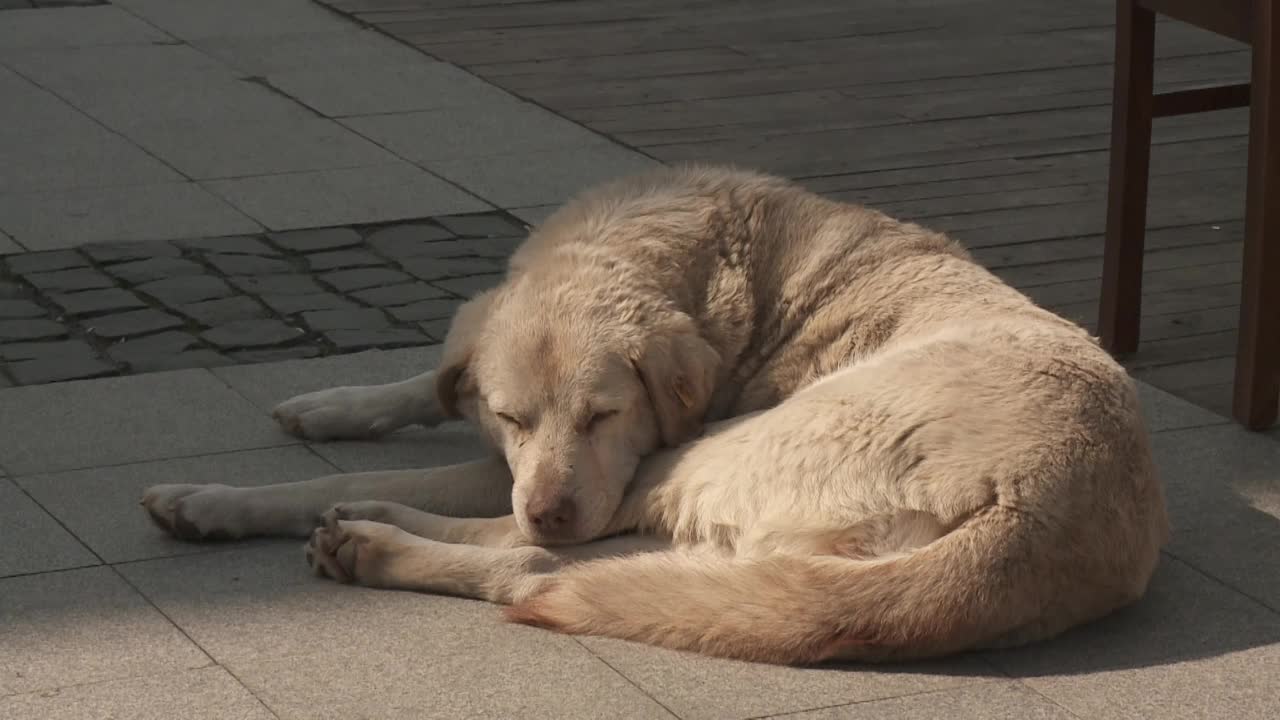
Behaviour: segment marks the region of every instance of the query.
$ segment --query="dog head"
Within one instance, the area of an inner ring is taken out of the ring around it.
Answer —
[[[505,456],[514,479],[512,502],[517,523],[530,538],[540,542],[579,542],[598,536],[613,517],[641,459],[662,446],[678,445],[700,432],[720,359],[686,314],[675,312],[637,312],[615,292],[592,293],[589,278],[558,285],[531,280],[510,282],[501,289],[477,298],[459,310],[446,343],[442,366],[437,376],[437,392],[446,413],[471,420]]]

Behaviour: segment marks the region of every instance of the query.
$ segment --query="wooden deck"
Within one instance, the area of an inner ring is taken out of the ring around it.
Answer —
[[[328,0],[332,5],[424,50],[663,161],[708,160],[732,162],[784,174],[832,197],[869,203],[898,216],[949,231],[969,245],[982,262],[1041,303],[1093,328],[1096,321],[1105,202],[1114,6],[1112,0],[732,0]],[[1126,362],[1138,377],[1219,412],[1228,412],[1239,292],[1247,110],[1157,120],[1151,196],[1142,349]],[[1248,79],[1248,55],[1241,45],[1169,21],[1158,30],[1157,82],[1165,89]]]

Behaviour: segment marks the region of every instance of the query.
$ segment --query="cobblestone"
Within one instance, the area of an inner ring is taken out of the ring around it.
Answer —
[[[328,293],[314,293],[302,295],[270,295],[262,296],[261,300],[279,315],[292,315],[306,311],[339,310],[360,307],[353,302],[339,295]]]
[[[337,330],[324,333],[324,337],[339,350],[349,352],[378,348],[406,347],[423,344],[429,339],[419,332],[407,329],[388,328],[377,330]]]
[[[202,333],[201,338],[219,348],[228,349],[251,348],[278,345],[294,341],[305,335],[303,330],[275,319],[235,320]]]
[[[294,269],[290,263],[280,259],[250,255],[212,254],[206,254],[206,260],[225,275],[266,275],[291,273]]]
[[[306,312],[302,313],[302,319],[311,329],[319,331],[371,329],[382,329],[390,326],[390,322],[384,313],[378,310],[362,308],[358,309]]]
[[[443,227],[459,237],[522,237],[526,232],[523,225],[496,214],[484,214],[480,215],[466,215],[440,218],[438,221]]]
[[[413,279],[403,272],[386,268],[362,268],[325,273],[319,276],[320,280],[340,291],[345,292],[400,283]]]
[[[518,238],[496,236],[517,231],[517,225],[503,213],[413,220],[402,223],[129,244],[105,243],[68,250],[11,254],[0,258],[0,384],[30,384],[104,375],[279,360],[440,342],[446,336],[451,316],[466,297],[498,281]]]
[[[0,343],[7,342],[37,340],[62,337],[67,334],[66,328],[59,323],[49,320],[37,318],[21,318],[23,319],[0,320]]]
[[[68,268],[83,267],[88,265],[88,261],[76,252],[63,250],[61,251],[36,252],[10,257],[7,263],[11,272],[21,275],[29,273],[68,269]]]
[[[398,307],[389,308],[388,312],[395,318],[402,321],[409,322],[451,318],[462,300],[449,298],[425,300]]]
[[[95,269],[86,267],[44,272],[35,272],[24,275],[24,279],[30,284],[39,290],[46,293],[75,291],[104,288],[114,286],[112,279]]]
[[[497,270],[501,270],[501,266],[490,260],[459,258],[414,258],[402,261],[402,265],[406,270],[420,279],[430,281],[493,273]]]
[[[314,271],[324,271],[339,268],[352,268],[384,266],[389,262],[383,258],[366,251],[354,250],[343,250],[319,253],[307,256],[307,262],[310,269]]]
[[[179,248],[171,244],[163,242],[140,242],[138,243],[112,243],[88,245],[81,248],[81,252],[96,262],[102,264],[111,264],[136,260],[155,258],[177,257],[181,254]]]
[[[174,257],[156,257],[111,265],[106,269],[109,273],[126,282],[137,284],[159,279],[203,274],[205,270],[201,265],[191,260]]]
[[[153,297],[169,307],[183,304],[228,297],[236,292],[225,281],[218,277],[199,275],[196,276],[167,278],[137,285],[137,290]]]
[[[113,311],[146,308],[146,303],[132,292],[119,288],[108,288],[65,294],[50,295],[50,301],[71,316],[85,316]]]
[[[118,313],[95,318],[87,323],[87,332],[97,337],[107,339],[116,339],[136,336],[182,326],[184,321],[174,315],[150,308]]]
[[[82,379],[105,376],[115,374],[117,370],[115,366],[92,355],[59,355],[46,358],[10,363],[7,368],[19,384],[28,385],[75,379]]]
[[[0,300],[0,318],[5,319],[40,317],[46,314],[45,309],[35,303],[28,300],[16,299]]]
[[[419,301],[447,297],[448,293],[438,288],[423,282],[414,282],[384,287],[379,287],[353,292],[352,296],[367,304],[382,307],[404,305]]]
[[[245,296],[237,296],[181,305],[177,308],[178,312],[206,326],[215,326],[238,320],[256,319],[267,317],[267,310],[252,298]]]
[[[361,237],[355,230],[348,228],[323,228],[273,233],[269,235],[270,240],[280,247],[297,252],[304,253],[356,246],[361,243]]]

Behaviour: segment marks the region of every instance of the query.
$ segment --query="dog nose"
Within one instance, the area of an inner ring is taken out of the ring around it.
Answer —
[[[576,518],[576,503],[570,496],[564,495],[537,502],[530,503],[526,510],[530,522],[542,532],[551,533],[557,533],[571,526]]]

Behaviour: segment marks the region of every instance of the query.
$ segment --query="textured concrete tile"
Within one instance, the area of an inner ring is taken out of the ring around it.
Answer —
[[[487,204],[412,165],[397,163],[367,167],[250,177],[206,182],[205,186],[250,216],[274,230],[386,221],[430,215],[482,211],[491,209]]]
[[[435,367],[439,360],[440,346],[431,346],[387,351],[377,351],[315,359],[222,368],[211,370],[263,411],[264,417],[277,403],[299,394],[337,386],[379,384],[403,380]],[[433,428],[408,428],[376,441],[317,443],[310,445],[313,450],[343,471],[350,472],[427,467],[463,462],[481,457],[489,452],[472,429],[464,423],[449,423]]]
[[[210,659],[110,569],[101,567],[0,579],[0,696],[206,666]]]
[[[111,132],[50,93],[31,86],[15,93],[11,101],[0,106],[0,194],[109,185],[128,185],[182,181],[180,175],[123,138]]]
[[[296,33],[266,36],[208,38],[195,41],[196,46],[247,75],[262,76],[290,71],[311,70],[321,67],[384,67],[389,65],[431,62],[423,54],[372,29],[355,28],[339,32]]]
[[[343,118],[342,123],[404,158],[429,165],[441,161],[457,161],[545,150],[575,151],[586,146],[611,143],[608,139],[544,109],[512,98],[505,98],[494,102],[477,105],[467,105],[428,111]]]
[[[1275,548],[1280,547],[1280,444],[1269,438],[1243,430],[1233,424],[1155,434],[1152,442],[1166,490],[1174,536],[1168,551],[1210,575],[1269,603],[1274,608],[1280,607],[1280,563],[1275,562]]]
[[[242,685],[222,667],[209,667],[199,669],[62,689],[58,691],[22,694],[0,699],[0,715],[11,720],[79,720],[85,718],[129,718],[133,720],[223,720],[227,718],[250,720],[270,720],[275,717]]]
[[[267,76],[268,83],[327,117],[405,112],[471,105],[491,105],[512,98],[506,92],[450,64],[423,60],[419,63],[383,66],[334,66],[276,73]]]
[[[259,225],[220,199],[192,183],[113,187],[0,195],[0,226],[16,240],[31,250],[61,249],[94,242],[169,239],[185,237],[227,235],[260,231]]]
[[[187,40],[214,37],[236,37],[341,31],[354,27],[352,23],[308,0],[219,0],[212,2],[205,0],[113,0],[114,4],[126,8],[177,37]]]
[[[43,509],[9,480],[0,475],[0,525],[8,541],[0,545],[0,576],[41,572],[99,564],[99,560],[61,526]]]
[[[433,172],[459,185],[502,208],[531,206],[564,202],[577,193],[603,181],[657,167],[656,161],[616,145],[603,144],[567,151],[563,150],[523,153],[489,158],[433,162],[429,167]]]
[[[1,401],[5,411],[0,417],[0,461],[14,476],[292,444],[293,440],[278,431],[270,419],[205,370],[189,370],[134,376],[5,389]]]
[[[225,119],[226,113],[220,110],[188,121],[148,122],[121,130],[131,139],[190,177],[197,179],[244,178],[243,182],[258,182],[274,189],[283,185],[268,183],[265,178],[244,177],[391,163],[398,161],[395,156],[356,134],[328,120],[301,113],[273,113],[249,122]],[[322,189],[318,187],[298,187],[298,182],[283,184],[302,193]],[[286,194],[273,198],[277,202],[290,199],[293,205],[301,204],[300,198]],[[232,187],[242,180],[228,180]],[[268,92],[260,87],[253,92]],[[343,186],[338,192],[351,190]]]
[[[1137,382],[1138,392],[1148,427],[1151,432],[1158,432],[1175,429],[1227,424],[1230,420],[1145,383]]]
[[[166,41],[172,38],[131,14],[111,5],[93,7],[36,9],[7,11],[0,23],[0,50],[19,48],[63,48],[115,44],[140,44]]]
[[[25,50],[0,53],[4,62],[41,87],[49,90],[81,109],[93,109],[96,105],[127,101],[132,98],[159,96],[185,86],[234,79],[234,73],[219,62],[188,46],[179,44],[135,44],[116,46]]]
[[[1015,683],[996,681],[956,690],[930,692],[891,699],[860,703],[786,715],[787,720],[865,720],[885,718],[932,720],[940,718],[951,720],[1069,720],[1076,717],[1044,697]]]
[[[283,718],[346,717],[410,718],[499,717],[670,717],[630,684],[567,637],[502,623],[494,606],[460,599],[341,586],[312,577],[296,544],[129,564],[121,569],[141,591]]]
[[[309,446],[319,455],[346,472],[357,472],[431,467],[465,462],[481,458],[492,452],[469,425],[462,423],[449,423],[432,428],[408,428],[376,441],[356,442],[314,443]]]
[[[78,538],[109,563],[196,553],[231,547],[228,543],[204,544],[177,541],[154,526],[138,505],[143,490],[151,485],[165,483],[219,483],[236,486],[252,486],[299,481],[335,473],[334,468],[301,446],[227,453],[24,477],[16,481]]]
[[[539,226],[557,210],[562,206],[559,204],[550,204],[548,205],[543,205],[520,208],[514,208],[509,210],[510,213],[535,228]]]
[[[1146,597],[1135,606],[1047,642],[988,655],[991,662],[1080,717],[1175,718],[1226,717],[1269,717],[1276,711],[1274,680],[1280,673],[1280,615],[1206,577],[1178,560],[1168,559],[1159,568]]]
[[[439,363],[440,347],[420,347],[385,351],[377,350],[318,359],[298,360],[220,368],[211,371],[233,389],[246,398],[267,415],[276,404],[299,394],[338,386],[382,384],[404,380],[433,368]]]
[[[863,666],[799,668],[730,661],[603,638],[582,638],[581,643],[681,718],[688,720],[707,718],[744,718],[791,712],[833,705],[966,686],[1000,674],[975,657],[962,657],[936,662],[889,666]]]

